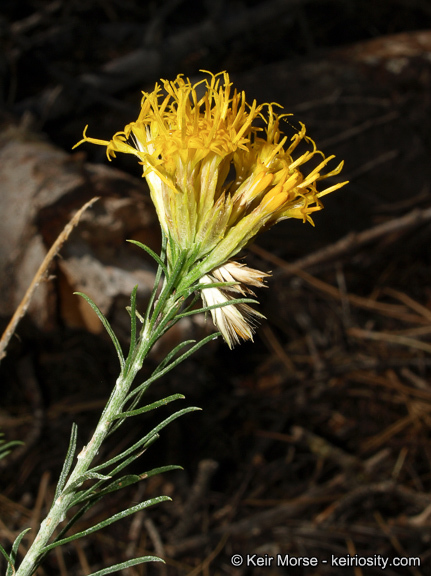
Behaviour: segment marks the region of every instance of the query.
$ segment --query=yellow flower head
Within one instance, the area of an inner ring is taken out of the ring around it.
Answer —
[[[218,281],[210,278],[226,278],[226,263],[254,238],[259,231],[287,218],[299,218],[312,223],[311,213],[322,208],[320,197],[342,187],[345,182],[318,191],[317,186],[320,181],[341,171],[343,162],[323,176],[322,171],[333,156],[326,158],[306,135],[304,126],[288,141],[280,129],[280,121],[286,114],[276,115],[273,104],[247,104],[244,92],[233,90],[228,74],[223,72],[195,84],[180,74],[174,81],[163,80],[163,90],[157,83],[153,92],[144,94],[138,119],[128,125],[109,142],[84,136],[82,140],[106,146],[108,158],[115,157],[116,152],[132,153],[140,159],[161,226],[168,240],[168,266],[179,252],[193,255],[194,280],[203,283]],[[238,338],[231,338],[234,333],[245,339],[251,338],[252,330],[239,325],[250,316],[249,310],[233,305],[210,311],[229,346]],[[216,289],[227,299],[226,289],[210,288],[202,290],[204,301],[220,302],[221,294],[208,292]],[[320,162],[307,174],[302,167],[317,154],[321,156]],[[291,156],[302,140],[311,148],[295,159]],[[238,278],[238,286],[254,282],[244,278],[244,269]],[[236,323],[239,314],[243,320]]]

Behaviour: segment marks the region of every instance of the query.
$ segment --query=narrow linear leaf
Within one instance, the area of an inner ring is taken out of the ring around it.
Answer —
[[[71,468],[76,449],[77,439],[77,433],[78,429],[77,425],[73,422],[72,426],[70,439],[68,448],[64,463],[60,474],[55,493],[54,501],[56,501],[64,487],[66,480]]]
[[[105,495],[134,484],[144,479],[138,475],[128,475],[116,480],[104,488],[99,491],[99,483],[91,488],[76,495],[71,504],[70,508],[78,504],[91,503],[92,506]]]
[[[92,471],[96,471],[101,470],[110,466],[122,460],[137,451],[142,450],[143,446],[147,445],[148,438],[148,434],[142,438],[126,450],[109,460],[91,469]],[[111,476],[116,474],[117,469],[110,471]],[[149,438],[155,437],[156,440],[159,435],[155,434]],[[136,457],[136,455],[133,455],[130,461],[133,461]]]
[[[7,455],[11,452],[13,448],[17,446],[24,445],[24,442],[16,440],[12,440],[0,446],[0,459],[4,458]]]
[[[140,564],[148,562],[164,562],[162,559],[154,556],[147,556],[143,557],[132,559],[126,561],[101,570],[90,574],[89,576],[104,576],[123,569]]]
[[[117,353],[119,359],[121,370],[124,371],[125,361],[121,347],[119,342],[107,319],[106,318],[94,302],[86,295],[80,292],[75,292],[74,294],[78,295],[85,299],[86,301],[98,316],[104,327],[111,339],[113,343]]]
[[[193,294],[193,298],[190,299],[188,304],[187,305],[183,307],[182,312],[183,313],[193,309],[195,305],[199,300],[201,296],[195,292],[191,290],[191,294]],[[183,296],[185,301],[190,297],[190,293],[189,296]]]
[[[113,478],[109,475],[104,475],[90,471],[89,471],[77,478],[77,480],[68,486],[63,492],[63,494],[69,494],[75,492],[78,487],[82,485],[85,481],[90,480],[99,480],[97,486],[98,486],[109,480]],[[94,485],[88,489],[90,492],[94,491],[96,488],[96,485]]]
[[[72,519],[66,528],[58,537],[59,540],[68,530],[74,522],[78,519],[94,505],[102,499],[107,493],[111,493],[139,482],[156,475],[175,470],[182,470],[182,467],[177,465],[168,465],[147,471],[139,475],[131,474],[115,480],[110,484],[99,490],[99,487],[104,483],[100,482],[88,490],[77,493],[69,508],[79,505],[84,506]],[[131,462],[141,455],[143,451],[139,454],[135,454],[127,460],[119,465],[111,474],[113,477]],[[154,435],[150,441],[158,436]]]
[[[160,435],[156,433],[149,436],[145,438],[145,442],[143,443],[141,452],[137,454],[136,454],[135,458],[139,457],[153,444],[160,438]]]
[[[169,365],[164,369],[164,373],[172,369],[192,355],[203,346],[219,337],[221,334],[220,332],[216,332],[209,335],[198,342]]]
[[[139,394],[133,398],[133,401],[129,405],[127,411],[114,417],[112,421],[113,423],[110,431],[108,435],[113,434],[121,425],[128,416],[137,415],[131,413],[139,403],[146,389],[148,388],[149,384],[141,389]],[[128,399],[127,397],[124,403],[127,404]],[[149,408],[150,411],[153,408]],[[153,406],[156,408],[158,406]]]
[[[133,355],[136,345],[136,302],[138,286],[137,284],[133,289],[131,295],[131,305],[130,309],[131,323],[131,335],[129,348],[129,352],[127,358],[126,367],[126,371],[127,371],[133,359]]]
[[[170,232],[168,232],[167,239],[167,243],[169,243],[170,253],[170,261],[175,263],[181,253],[181,249],[177,241],[174,240]]]
[[[141,475],[143,477],[148,478],[167,472],[175,470],[183,470],[183,467],[176,465],[169,465],[161,467],[155,468]]]
[[[175,301],[172,306],[168,312],[164,312],[163,317],[159,321],[158,325],[152,327],[151,334],[149,338],[148,349],[149,350],[154,346],[159,339],[179,321],[177,317],[178,312],[181,308],[182,302]]]
[[[104,475],[97,473],[89,471],[83,475],[82,478],[84,480],[95,479],[103,481],[110,480],[112,477],[109,475]]]
[[[179,344],[170,352],[167,355],[160,363],[154,371],[153,376],[160,372],[180,350],[185,347],[196,342],[195,340],[187,340]],[[134,409],[139,403],[145,391],[150,384],[149,382],[147,387],[144,382],[144,386],[134,398],[129,407],[129,411]],[[118,423],[113,426],[113,432],[118,427]]]
[[[109,461],[93,468],[92,471],[103,469],[115,463],[120,462],[118,466],[109,473],[113,478],[130,463],[140,457],[147,448],[159,438],[158,432],[174,420],[182,415],[193,411],[200,410],[200,408],[194,407],[188,407],[173,414],[163,421],[155,428],[129,448]],[[91,489],[88,492],[92,491],[98,487],[98,484]],[[82,499],[82,494],[79,498]]]
[[[132,485],[145,480],[156,475],[175,470],[180,470],[184,469],[180,466],[174,465],[169,465],[161,467],[155,468],[149,471],[138,475],[134,474],[126,475],[116,480],[102,490],[96,494],[98,500],[107,494],[115,492]]]
[[[144,502],[120,512],[88,529],[48,545],[43,550],[43,554],[56,547],[89,535],[97,531],[141,510],[162,502],[172,500],[167,496],[160,496]]]
[[[63,537],[71,528],[93,505],[99,501],[96,498],[94,501],[90,501],[83,505],[66,524],[60,531],[56,537],[53,543],[62,540]],[[48,551],[42,551],[38,564],[42,562]]]
[[[4,549],[0,546],[0,552],[4,555],[8,562],[8,567],[6,572],[6,576],[11,576],[15,573],[14,568],[17,554],[19,546],[22,540],[26,533],[30,531],[30,528],[27,528],[20,533],[15,540],[13,544],[10,556],[6,553]]]
[[[165,265],[159,256],[152,250],[149,247],[138,241],[130,239],[128,239],[127,242],[131,243],[139,247],[145,251],[157,262],[158,266],[162,269],[166,276],[169,274]]]
[[[241,298],[237,299],[228,300],[225,302],[209,306],[203,307],[199,309],[191,310],[191,311],[178,314],[178,318],[182,318],[184,317],[207,312],[213,309],[216,309],[231,305],[242,304],[244,303],[249,304],[260,304],[257,300],[249,298]]]
[[[150,439],[155,434],[157,434],[170,423],[180,417],[190,412],[196,411],[200,411],[202,408],[194,407],[189,407],[184,409],[183,409],[176,412],[157,425],[150,433],[146,435],[145,439]]]
[[[220,336],[219,331],[206,337],[197,343],[191,348],[170,364],[163,369],[159,371],[156,370],[151,377],[132,391],[126,398],[126,402],[141,392],[142,389],[146,390],[149,385],[166,374],[174,368],[207,343],[211,341]]]
[[[143,395],[151,383],[151,381],[146,387],[145,384],[146,384],[144,381],[144,385],[141,385],[139,392],[137,395],[128,397],[125,402],[126,404],[132,397],[133,401],[128,405],[129,410],[133,410],[139,403]],[[112,426],[112,430],[109,432],[112,433],[121,425],[124,420],[125,419],[120,419],[122,420],[117,420]]]
[[[185,298],[179,297],[181,298],[176,298],[172,305],[168,311],[164,311],[163,316],[159,321],[158,325],[153,331],[151,337],[151,346],[153,346],[161,337],[164,333],[177,323],[180,318],[178,313],[181,308]]]
[[[76,491],[68,509],[70,509],[78,505],[92,507],[98,500],[98,496],[101,492],[100,488],[103,484],[103,482],[100,482],[100,486],[96,485],[82,491]]]
[[[6,435],[3,434],[5,433],[0,432],[0,459],[4,458],[11,452],[14,447],[25,444],[22,441],[14,440],[7,442],[2,438]]]
[[[13,573],[12,572],[14,565],[9,555],[0,543],[0,552],[6,560],[8,565],[7,571],[6,572],[6,576],[10,576],[8,575]]]
[[[197,341],[194,340],[187,340],[179,344],[170,352],[167,355],[160,363],[154,371],[152,375],[156,374],[163,369],[178,352],[183,348],[188,345],[193,344]]]
[[[137,483],[143,479],[141,475],[132,474],[121,477],[110,484],[110,485],[105,487],[99,494],[105,494],[117,491],[121,489]]]
[[[114,484],[119,484],[118,489],[124,487],[124,482],[129,482],[133,483],[132,476],[136,477],[135,482],[148,478],[149,474],[153,475],[157,472],[149,471],[139,476],[133,475],[128,475],[118,480],[116,480],[104,488],[102,486],[104,482],[100,481],[93,486],[84,491],[78,492],[70,505],[70,508],[78,504],[88,501],[93,501],[98,495],[102,495],[106,492],[112,491],[111,488],[116,489]],[[124,459],[117,467],[110,472],[110,476],[113,478],[131,463],[141,456],[146,450],[160,435],[154,434],[148,438],[141,439],[138,447],[135,445],[127,451],[117,456],[116,461]],[[157,469],[160,473],[181,468],[175,465],[171,465]],[[130,455],[125,453],[134,450],[136,451]],[[107,467],[109,463],[104,463],[103,466]],[[111,459],[110,464],[114,461]]]
[[[6,446],[0,451],[0,459],[2,459],[9,455],[10,454],[12,450],[8,450]]]
[[[187,268],[190,269],[195,267],[196,266],[197,256],[200,251],[200,247],[199,243],[196,243],[193,251],[189,253],[189,256],[186,262]]]
[[[198,283],[194,284],[190,287],[189,287],[177,292],[179,296],[183,296],[185,299],[195,292],[199,293],[200,292],[205,289],[214,288],[222,288],[226,289],[230,287],[237,286],[241,283],[233,281],[231,282],[216,282],[205,284]]]
[[[155,301],[163,271],[164,270],[168,270],[163,266],[159,265],[156,274],[153,287],[147,308],[145,316],[145,321],[144,325],[146,325],[150,317],[152,308]],[[160,259],[163,263],[166,257],[166,253],[167,239],[165,235],[162,230],[162,244],[160,256]],[[164,272],[166,278],[167,272]]]
[[[181,272],[183,268],[186,257],[182,252],[176,261],[171,273],[167,278],[167,281],[161,293],[157,304],[155,307],[152,317],[152,324],[154,324],[157,319],[159,314],[165,305],[168,298],[172,293],[172,291]]]
[[[143,448],[146,448],[158,438],[158,433],[171,422],[183,415],[190,412],[200,410],[198,407],[189,407],[174,413],[160,423],[152,430],[131,447],[110,461],[110,463],[119,461],[125,457],[130,456],[130,461],[121,463],[116,469],[111,472],[111,475],[115,475],[120,470],[124,468],[128,462],[135,459],[140,456],[142,452],[136,454],[136,451]],[[107,463],[94,468],[93,470],[100,469],[108,465]]]
[[[186,397],[180,394],[179,394],[175,394],[155,402],[148,405],[135,410],[127,411],[119,414],[114,417],[114,419],[121,418],[125,418],[142,414],[166,405],[173,401],[180,399],[184,399]]]

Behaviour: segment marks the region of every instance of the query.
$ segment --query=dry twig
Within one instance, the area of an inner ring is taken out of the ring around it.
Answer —
[[[6,356],[5,350],[19,322],[25,314],[27,310],[34,292],[45,277],[52,261],[68,238],[73,229],[76,227],[82,214],[99,199],[95,196],[81,208],[73,217],[60,234],[48,252],[38,270],[18,307],[9,323],[0,340],[0,360]]]
[[[353,232],[348,234],[336,242],[333,243],[320,250],[313,252],[305,257],[283,266],[283,272],[285,276],[295,275],[297,270],[303,270],[310,267],[327,262],[336,260],[351,253],[356,250],[392,233],[397,232],[402,232],[421,225],[431,220],[431,207],[423,210],[415,209],[402,216],[377,225],[360,232]],[[256,245],[251,248],[256,251]],[[427,311],[431,316],[431,311]]]

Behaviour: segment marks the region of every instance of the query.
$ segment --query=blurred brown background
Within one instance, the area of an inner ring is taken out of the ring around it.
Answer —
[[[139,304],[143,308],[154,273],[153,263],[125,240],[132,237],[158,249],[158,227],[136,159],[125,157],[108,164],[103,148],[85,146],[71,152],[87,123],[92,137],[108,138],[138,116],[141,90],[150,91],[159,78],[173,78],[180,72],[198,81],[201,70],[226,71],[250,100],[277,102],[294,114],[284,128],[290,135],[301,120],[320,149],[347,161],[341,177],[351,184],[324,199],[325,210],[315,216],[316,227],[285,221],[259,239],[247,254],[247,262],[274,275],[258,296],[267,319],[257,331],[255,340],[231,351],[220,341],[212,343],[149,390],[148,402],[178,391],[186,395],[185,403],[204,408],[173,423],[143,457],[135,473],[166,464],[181,464],[185,471],[158,476],[96,508],[81,529],[140,500],[167,493],[174,501],[127,520],[50,555],[40,574],[83,575],[132,556],[157,553],[165,558],[166,566],[149,564],[132,569],[126,575],[274,575],[287,573],[285,567],[233,567],[229,559],[236,553],[319,558],[319,567],[290,566],[289,575],[375,575],[382,567],[331,567],[331,556],[388,558],[387,576],[429,575],[431,528],[431,383],[430,199],[431,7],[427,0],[336,1],[300,0],[187,1],[89,0],[3,0],[0,7],[0,327],[4,328],[46,252],[74,212],[95,195],[102,197],[84,216],[50,269],[51,277],[40,286],[0,365],[0,432],[26,443],[1,462],[0,541],[7,548],[23,527],[36,526],[52,496],[73,422],[79,425],[79,444],[85,443],[117,375],[116,355],[97,321],[72,291],[86,291],[109,317],[125,348],[128,342],[127,304],[132,287],[139,282]],[[209,320],[184,323],[154,351],[143,376],[183,337],[201,337],[212,329]],[[112,437],[105,449],[110,456],[137,439],[171,411],[128,424],[120,438]],[[400,557],[421,558],[415,565],[394,566]]]

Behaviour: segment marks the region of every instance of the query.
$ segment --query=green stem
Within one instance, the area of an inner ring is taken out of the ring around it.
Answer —
[[[103,411],[93,435],[88,444],[82,449],[77,458],[77,462],[60,494],[52,505],[47,516],[42,523],[36,537],[14,576],[32,576],[44,554],[45,549],[57,527],[65,518],[75,496],[76,491],[85,481],[87,473],[103,442],[109,433],[116,418],[123,410],[127,397],[136,375],[141,368],[146,357],[154,344],[166,330],[170,322],[175,323],[183,298],[177,297],[175,287],[183,271],[186,255],[182,252],[178,257],[168,279],[167,279],[157,302],[152,300],[145,316],[145,321],[136,348],[131,350],[111,395]],[[152,307],[153,313],[148,313]]]
[[[148,349],[147,341],[142,339],[139,346],[141,353],[137,355],[137,359],[130,367],[127,373],[119,376],[112,394],[104,410],[94,433],[88,444],[82,450],[78,456],[77,462],[65,486],[60,495],[52,505],[48,515],[42,523],[34,541],[16,572],[16,576],[31,576],[35,570],[42,554],[57,526],[64,520],[69,507],[74,497],[76,489],[85,481],[84,475],[89,469],[92,463],[109,431],[114,418],[122,411],[124,401],[137,373],[141,368]],[[73,486],[70,492],[68,489]]]

